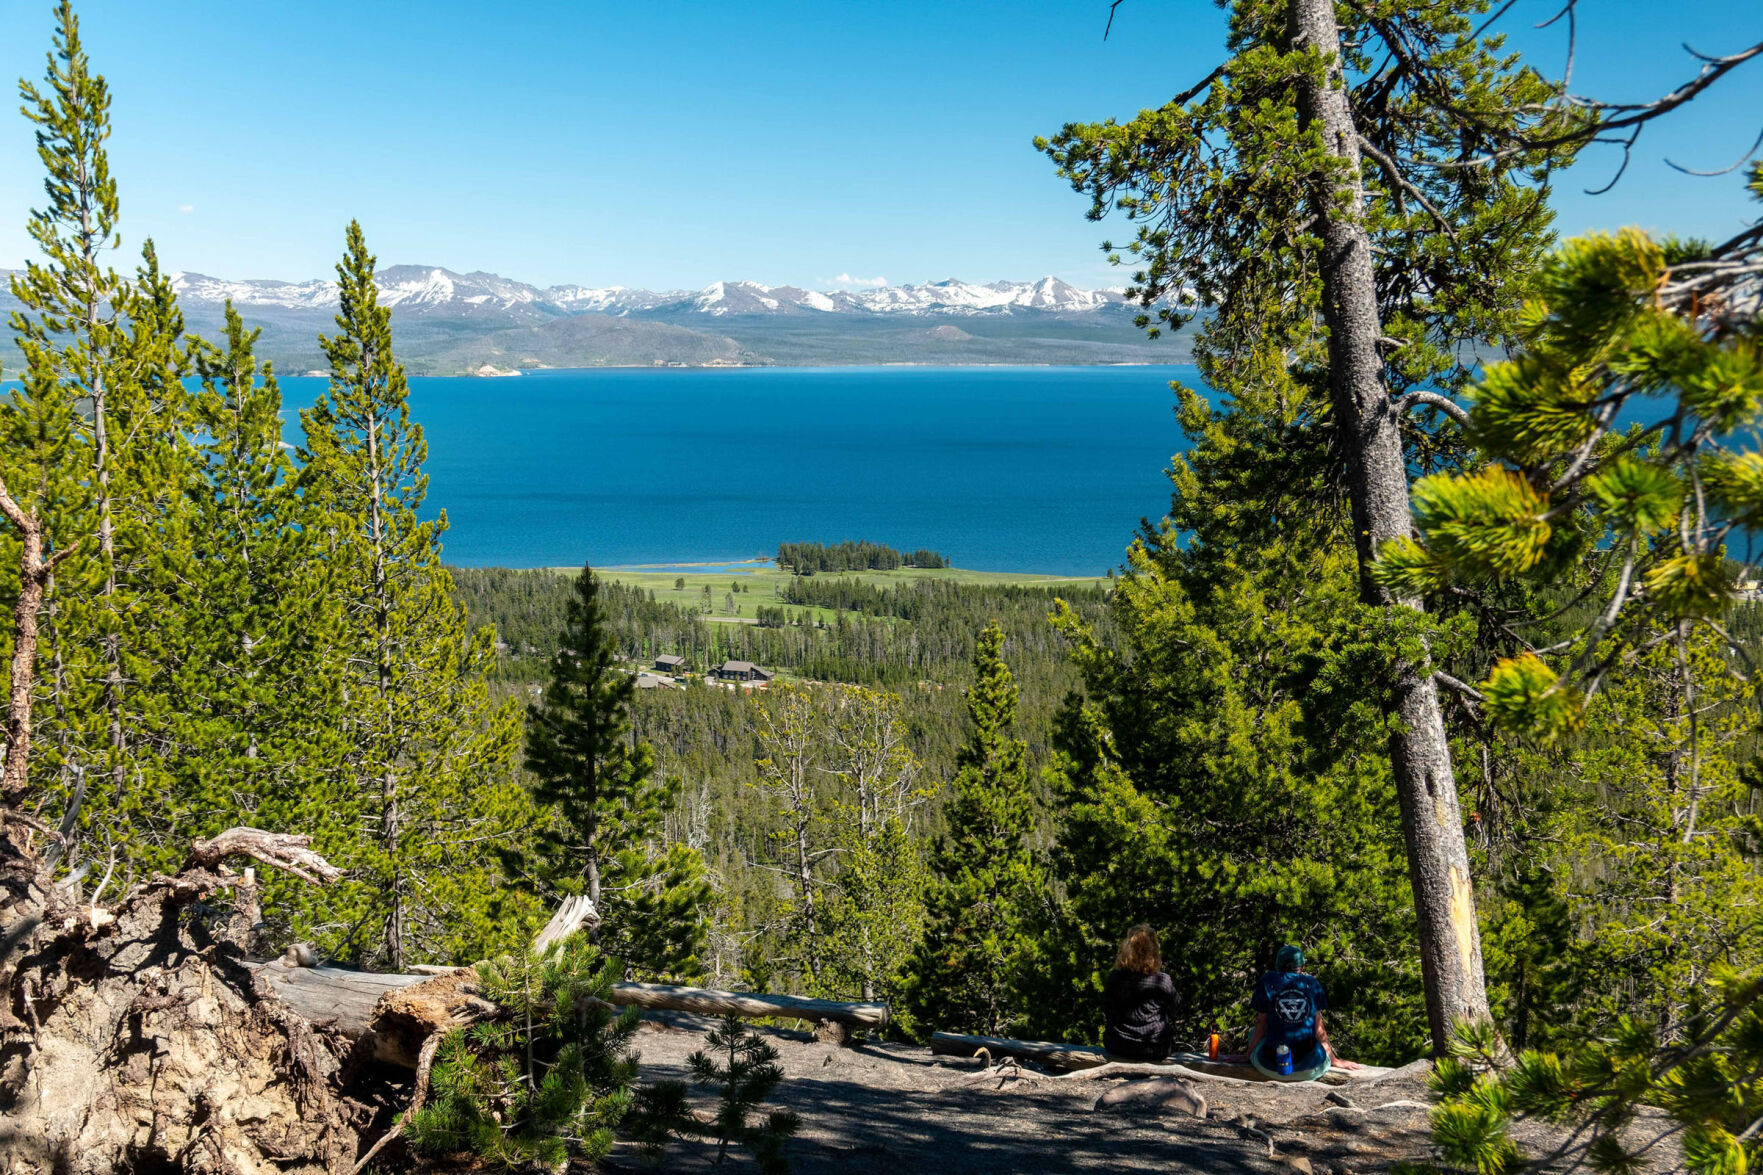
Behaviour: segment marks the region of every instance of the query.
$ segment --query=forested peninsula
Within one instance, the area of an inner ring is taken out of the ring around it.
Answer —
[[[840,535],[779,535],[775,562],[691,570],[457,568],[444,562],[445,511],[427,498],[427,445],[364,227],[342,225],[335,320],[313,341],[329,379],[292,436],[258,325],[229,302],[214,328],[193,329],[153,242],[125,242],[109,89],[61,0],[44,77],[19,87],[45,178],[27,229],[38,254],[10,282],[17,352],[0,412],[0,576],[7,705],[0,819],[0,1164],[7,1172],[334,1175],[423,1170],[1206,1170],[1503,1174],[1549,1169],[1742,1175],[1763,1159],[1763,765],[1756,688],[1763,610],[1750,541],[1763,520],[1763,218],[1714,243],[1621,230],[1556,239],[1551,183],[1584,149],[1636,139],[1763,51],[1700,58],[1683,88],[1652,104],[1601,103],[1505,49],[1489,4],[1236,0],[1216,70],[1156,111],[1069,125],[1035,144],[1099,219],[1121,221],[1138,329],[1188,332],[1207,389],[1172,388],[1188,447],[1115,571],[1095,580],[973,574],[941,554]],[[1722,182],[1763,191],[1755,161]]]

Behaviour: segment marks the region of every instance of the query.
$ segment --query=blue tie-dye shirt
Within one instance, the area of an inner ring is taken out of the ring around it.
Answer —
[[[1314,977],[1306,974],[1274,971],[1264,974],[1257,986],[1252,1001],[1252,1009],[1267,1016],[1266,1036],[1261,1047],[1264,1064],[1272,1065],[1277,1046],[1283,1043],[1292,1051],[1294,1069],[1302,1070],[1320,1066],[1326,1055],[1316,1037],[1317,1016],[1327,1007],[1324,989]]]

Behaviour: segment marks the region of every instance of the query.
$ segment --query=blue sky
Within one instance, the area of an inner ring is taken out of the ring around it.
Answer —
[[[880,3],[545,0],[86,0],[78,5],[89,50],[115,92],[113,165],[122,187],[125,247],[153,235],[166,266],[230,277],[307,278],[329,274],[348,218],[359,217],[380,260],[488,270],[531,282],[695,288],[727,277],[828,288],[840,279],[1027,279],[1051,272],[1083,285],[1120,284],[1096,247],[1115,228],[1095,225],[1029,141],[1071,120],[1130,116],[1199,78],[1220,56],[1222,17],[1208,0],[1126,0],[1105,43],[1106,0],[887,0]],[[1613,194],[1591,199],[1578,190],[1606,179],[1615,158],[1595,155],[1559,185],[1562,230],[1628,224],[1724,237],[1751,215],[1736,176],[1694,180],[1671,171],[1663,158],[1706,169],[1740,157],[1763,124],[1763,62],[1757,62],[1643,140],[1628,176]],[[1602,0],[1585,5],[1575,90],[1617,98],[1652,97],[1689,72],[1681,41],[1723,52],[1763,38],[1757,0]],[[27,123],[0,117],[0,265],[18,265],[30,246],[21,226],[42,190]],[[0,0],[0,77],[41,76],[51,26],[49,0]],[[1558,34],[1523,33],[1549,68],[1561,59]],[[1519,0],[1517,30],[1553,11],[1558,0]]]

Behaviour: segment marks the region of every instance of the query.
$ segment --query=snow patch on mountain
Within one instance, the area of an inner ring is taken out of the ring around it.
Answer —
[[[1083,290],[1051,275],[1032,282],[969,283],[952,278],[923,284],[818,291],[789,286],[767,286],[751,281],[720,281],[700,291],[650,291],[619,286],[599,287],[568,285],[541,288],[482,272],[462,274],[436,266],[391,266],[375,275],[383,304],[416,313],[512,312],[519,316],[565,316],[588,313],[610,315],[699,313],[714,317],[749,315],[889,314],[933,316],[1018,313],[1024,311],[1084,313],[1125,305],[1124,291],[1116,289]],[[174,289],[182,300],[218,304],[230,298],[237,306],[278,307],[296,310],[328,309],[337,306],[336,283],[327,281],[224,280],[194,273],[173,274]]]

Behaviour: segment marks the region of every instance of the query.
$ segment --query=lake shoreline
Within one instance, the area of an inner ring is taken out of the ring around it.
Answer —
[[[681,577],[694,587],[703,580],[740,576],[768,581],[794,578],[794,573],[778,566],[772,557],[742,559],[698,560],[628,564],[590,564],[597,577],[623,582],[655,582],[664,586]],[[938,579],[969,583],[1012,583],[1026,586],[1099,583],[1108,580],[1112,569],[1091,575],[1027,570],[992,570],[954,567],[922,568],[908,566],[889,570],[870,569],[817,572],[818,578],[857,578],[897,582],[924,579]],[[565,576],[580,573],[580,566],[555,565],[519,566],[497,563],[453,564],[471,570],[545,571]]]

